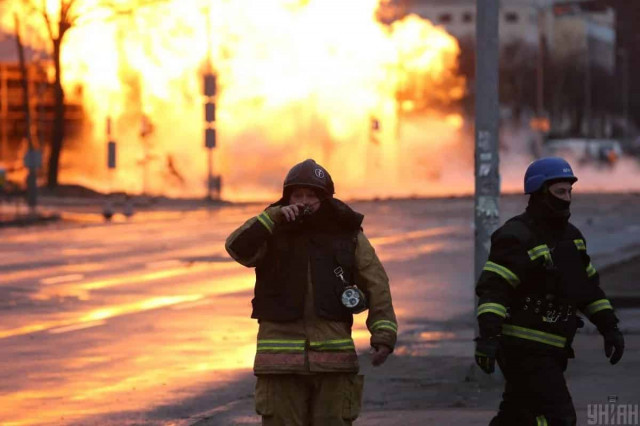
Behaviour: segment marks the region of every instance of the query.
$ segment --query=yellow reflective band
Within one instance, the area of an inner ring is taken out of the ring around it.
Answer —
[[[520,281],[516,274],[507,268],[503,266],[490,261],[488,261],[484,266],[483,270],[493,272],[499,275],[507,281],[511,285],[516,288]]]
[[[551,257],[549,249],[547,245],[543,244],[544,245],[537,246],[527,252],[531,260],[533,261],[540,257],[544,257],[550,261]]]
[[[258,340],[257,345],[257,352],[271,352],[275,351],[286,352],[304,352],[305,346],[305,340]]]
[[[273,229],[275,225],[273,221],[271,219],[266,212],[262,212],[261,214],[257,216],[257,218],[267,229],[270,233],[273,233]]]
[[[504,323],[502,331],[504,335],[530,340],[560,348],[564,348],[566,344],[566,340],[564,337],[536,330]]]
[[[374,322],[371,326],[371,331],[374,331],[380,329],[387,329],[392,331],[397,332],[397,326],[394,322],[387,320],[379,320]]]
[[[477,315],[478,316],[485,313],[493,313],[505,319],[507,311],[506,307],[500,304],[494,303],[485,303],[478,306]]]
[[[536,418],[537,424],[536,426],[548,426],[548,423],[545,417],[546,416],[540,416]]]
[[[586,245],[583,239],[575,239],[574,242],[578,250],[586,251]]]
[[[613,310],[613,308],[609,300],[605,299],[600,299],[588,305],[584,310],[586,314],[590,316],[602,310],[609,309]]]
[[[590,264],[587,266],[586,271],[589,278],[596,274],[597,272],[595,268],[590,261]]]
[[[355,350],[355,346],[352,339],[337,339],[333,340],[321,341],[314,342],[310,342],[310,348],[314,350],[321,351],[330,351],[351,350]]]

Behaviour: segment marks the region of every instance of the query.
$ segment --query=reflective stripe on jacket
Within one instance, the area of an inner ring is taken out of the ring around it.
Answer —
[[[341,321],[333,321],[318,317],[314,308],[311,273],[308,268],[307,281],[299,284],[305,287],[305,304],[303,317],[292,321],[280,322],[260,320],[254,369],[255,374],[288,373],[339,372],[357,372],[359,368],[357,356],[351,334],[351,324]],[[361,230],[357,236],[355,255],[355,266],[354,283],[366,294],[369,305],[366,324],[371,334],[370,342],[372,346],[385,345],[393,350],[397,337],[397,322],[392,303],[388,277],[372,246]],[[266,253],[266,242],[277,223],[273,220],[276,207],[271,207],[261,214],[266,216],[252,218],[229,236],[226,243],[227,252],[238,262],[249,267],[254,267]],[[232,248],[239,246],[233,242],[244,232],[253,232],[256,237],[252,239],[253,245],[244,243],[237,251]],[[256,226],[260,226],[268,232],[257,231]]]
[[[477,313],[481,334],[488,336],[502,334],[513,342],[552,350],[563,349],[569,345],[575,332],[576,320],[574,314],[577,308],[599,327],[617,322],[611,305],[599,285],[599,276],[588,255],[586,241],[578,229],[569,223],[562,235],[552,235],[537,227],[527,212],[509,220],[492,235],[490,255],[476,286],[476,293],[479,297]]]

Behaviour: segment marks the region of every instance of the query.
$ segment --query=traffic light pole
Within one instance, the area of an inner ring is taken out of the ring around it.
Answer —
[[[21,82],[26,125],[26,137],[28,146],[28,150],[26,158],[26,164],[28,168],[27,185],[27,203],[30,209],[30,214],[35,214],[35,210],[37,205],[37,167],[39,167],[33,140],[33,135],[28,76],[24,48],[21,37],[19,16],[14,13],[15,32],[21,72]]]
[[[490,236],[497,227],[499,220],[499,209],[498,204],[500,189],[498,146],[499,114],[498,81],[499,51],[499,0],[479,0],[477,4],[476,63],[475,133],[475,281],[477,280],[488,257],[490,246]]]

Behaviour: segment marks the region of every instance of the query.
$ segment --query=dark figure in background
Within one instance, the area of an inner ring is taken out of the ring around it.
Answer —
[[[392,303],[388,278],[374,250],[360,227],[364,217],[334,197],[334,184],[328,172],[314,161],[309,159],[293,167],[285,179],[282,198],[248,221],[228,237],[226,244],[227,252],[242,265],[256,268],[256,281],[252,315],[259,323],[254,371],[257,376],[256,393],[256,410],[262,417],[262,424],[270,426],[291,425],[337,426],[350,425],[358,417],[361,404],[363,377],[358,374],[359,366],[351,331],[353,315],[368,308],[367,327],[371,335],[372,356],[371,361],[374,366],[384,363],[396,344],[397,323]]]
[[[624,349],[624,339],[617,327],[618,320],[599,283],[599,275],[590,260],[585,239],[579,230],[569,222],[572,184],[577,181],[569,164],[563,158],[549,157],[534,161],[526,171],[524,185],[526,194],[530,194],[529,204],[524,213],[510,219],[492,235],[490,255],[476,286],[476,292],[479,299],[477,313],[480,335],[476,340],[476,363],[487,373],[493,373],[496,359],[506,379],[505,391],[498,415],[491,421],[490,426],[576,426],[576,413],[564,377],[568,358],[574,358],[571,344],[577,329],[583,325],[581,318],[576,315],[579,309],[596,326],[604,338],[605,354],[613,365],[621,359]]]

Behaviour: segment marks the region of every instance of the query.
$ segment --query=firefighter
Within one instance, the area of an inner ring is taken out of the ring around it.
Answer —
[[[498,415],[491,421],[490,426],[506,425],[567,426],[576,425],[576,413],[564,377],[568,358],[574,358],[571,343],[577,329],[584,324],[577,314],[578,310],[595,324],[604,338],[604,351],[611,364],[615,364],[621,359],[624,349],[624,339],[617,326],[618,321],[612,306],[599,285],[599,276],[588,255],[586,240],[579,230],[569,222],[572,185],[578,180],[567,161],[556,156],[537,160],[530,164],[524,177],[524,193],[531,195],[525,212],[510,219],[492,235],[490,255],[476,285],[476,292],[479,299],[477,313],[480,334],[476,341],[475,359],[480,368],[489,374],[494,371],[496,359],[506,381]]]
[[[262,416],[262,425],[351,425],[360,413],[363,382],[351,333],[353,314],[369,309],[366,324],[371,336],[371,362],[375,367],[384,363],[396,344],[397,323],[392,303],[387,275],[371,244],[363,233],[361,226],[363,216],[333,196],[335,186],[329,173],[311,158],[294,166],[285,177],[282,198],[248,221],[227,238],[226,247],[229,254],[242,265],[255,268],[256,278],[252,315],[259,323],[254,370],[257,379],[255,396],[256,412]]]

